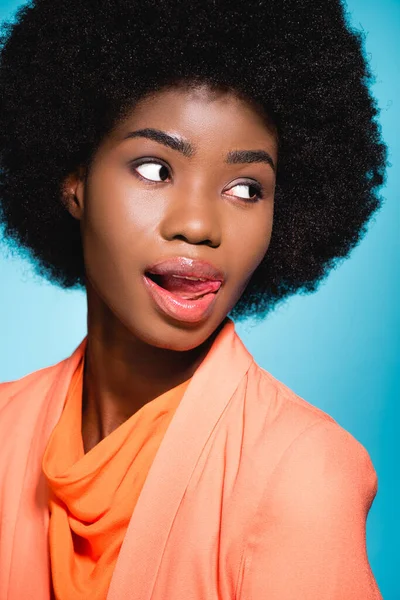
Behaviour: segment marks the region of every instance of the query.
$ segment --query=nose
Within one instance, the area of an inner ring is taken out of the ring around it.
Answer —
[[[201,244],[208,245],[212,247],[218,247],[221,242],[221,200],[215,193],[205,189],[200,189],[196,190],[188,190],[184,193],[175,194],[167,205],[160,228],[162,237],[167,241],[171,241],[175,239],[183,240],[190,244],[200,245]]]

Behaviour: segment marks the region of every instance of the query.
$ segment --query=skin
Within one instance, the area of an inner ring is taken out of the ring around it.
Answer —
[[[87,281],[88,323],[88,343],[86,352],[83,393],[82,434],[86,452],[148,402],[191,377],[204,358],[228,314],[240,298],[250,278],[267,251],[271,239],[277,158],[277,141],[275,133],[265,116],[250,103],[229,92],[214,92],[204,86],[193,89],[173,88],[160,91],[141,100],[101,143],[88,170],[73,173],[66,179],[64,188],[66,205],[72,216],[80,221]],[[197,323],[185,323],[163,314],[153,302],[142,280],[146,267],[166,258],[181,256],[209,261],[224,273],[225,279],[211,315]],[[189,156],[145,136],[127,137],[129,133],[150,128],[160,130],[191,145],[192,151]],[[227,153],[239,150],[263,150],[269,154],[274,164],[259,162],[227,164]],[[134,161],[145,157],[169,167],[169,173],[153,164],[138,167]],[[253,183],[258,182],[263,189],[260,199]]]

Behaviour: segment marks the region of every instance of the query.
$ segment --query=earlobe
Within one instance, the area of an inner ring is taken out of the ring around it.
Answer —
[[[84,209],[84,198],[85,178],[82,169],[79,169],[79,171],[75,173],[71,173],[64,181],[62,187],[62,201],[65,207],[71,215],[73,217],[78,220],[82,220]]]

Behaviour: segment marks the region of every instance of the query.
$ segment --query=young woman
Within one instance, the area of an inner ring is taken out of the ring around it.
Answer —
[[[380,203],[378,191],[384,180],[386,150],[381,140],[360,35],[349,28],[340,0],[247,0],[238,4],[222,0],[97,0],[32,0],[3,31],[0,70],[0,193],[3,224],[8,238],[29,251],[43,274],[63,287],[85,286],[88,305],[88,335],[71,356],[60,363],[0,386],[0,600],[232,600],[373,600],[381,597],[366,554],[365,524],[377,487],[377,476],[366,449],[327,414],[303,400],[257,365],[235,332],[234,321],[250,316],[264,317],[277,303],[298,291],[312,292],[335,264],[353,249]]]

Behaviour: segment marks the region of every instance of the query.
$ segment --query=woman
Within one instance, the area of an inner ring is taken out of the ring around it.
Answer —
[[[24,7],[3,33],[0,73],[1,105],[1,215],[9,238],[30,252],[44,275],[64,287],[85,287],[88,305],[88,334],[69,359],[0,387],[0,598],[10,600],[232,599],[245,600],[373,600],[381,597],[366,554],[365,523],[377,489],[377,476],[366,449],[327,414],[303,400],[257,365],[235,332],[234,321],[249,316],[263,317],[279,302],[298,291],[312,292],[333,266],[355,246],[380,203],[378,191],[384,180],[386,151],[380,137],[360,36],[349,28],[339,0],[229,3],[222,0],[192,2],[37,0]]]

